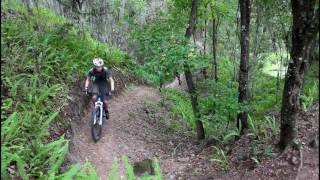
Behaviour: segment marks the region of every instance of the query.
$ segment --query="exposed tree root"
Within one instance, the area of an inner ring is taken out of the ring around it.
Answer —
[[[297,180],[299,179],[299,175],[301,170],[303,166],[303,154],[301,149],[303,148],[299,148],[300,157],[300,161],[299,164],[300,162],[299,166],[296,178],[294,179]]]

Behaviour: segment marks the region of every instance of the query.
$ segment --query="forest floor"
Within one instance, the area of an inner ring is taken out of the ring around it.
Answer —
[[[319,103],[315,104],[309,112],[302,113],[298,121],[299,133],[299,141],[302,145],[300,150],[290,150],[278,158],[270,158],[257,165],[250,159],[243,158],[247,152],[250,141],[246,136],[242,137],[232,145],[232,149],[228,156],[228,170],[224,170],[212,162],[208,158],[213,152],[213,147],[209,146],[205,147],[200,147],[195,138],[195,135],[186,127],[181,125],[178,132],[172,128],[168,112],[170,108],[170,103],[162,101],[159,91],[153,88],[144,86],[133,86],[128,88],[120,95],[110,100],[109,109],[111,113],[110,119],[106,121],[103,127],[103,137],[95,144],[91,137],[89,120],[91,109],[87,109],[84,117],[80,120],[72,124],[73,137],[68,156],[69,161],[73,163],[90,161],[96,168],[99,179],[108,179],[112,165],[115,160],[120,160],[118,174],[122,177],[126,177],[123,163],[121,157],[124,155],[128,157],[130,163],[133,164],[148,159],[159,158],[162,173],[165,179],[260,179],[319,179],[319,139],[313,137],[318,136],[319,126]],[[176,79],[173,83],[167,85],[166,87],[186,89],[185,81],[180,87]],[[315,138],[315,142],[311,143],[309,142]],[[302,154],[302,163],[300,163],[301,159]]]

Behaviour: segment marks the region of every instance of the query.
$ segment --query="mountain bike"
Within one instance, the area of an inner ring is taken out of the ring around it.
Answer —
[[[91,118],[91,132],[94,142],[97,142],[101,137],[102,131],[102,127],[103,123],[106,118],[106,114],[104,106],[104,100],[102,96],[98,94],[96,102],[94,103],[94,107],[92,111]],[[89,97],[90,96],[94,96],[92,92],[88,92]]]

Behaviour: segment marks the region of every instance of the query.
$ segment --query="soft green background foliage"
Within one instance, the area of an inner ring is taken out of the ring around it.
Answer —
[[[91,58],[100,57],[106,61],[107,66],[119,69],[126,75],[131,75],[144,82],[158,87],[173,80],[175,73],[183,73],[187,68],[193,72],[198,98],[200,117],[208,136],[212,135],[220,137],[225,147],[216,147],[210,159],[224,169],[228,169],[228,160],[227,153],[229,141],[240,133],[236,126],[236,115],[246,109],[249,114],[249,136],[253,138],[250,148],[250,158],[258,164],[260,155],[271,156],[273,150],[270,144],[279,132],[279,121],[272,115],[278,112],[281,104],[285,70],[290,59],[290,34],[292,21],[289,1],[256,0],[252,2],[250,31],[249,88],[250,101],[243,104],[238,104],[238,77],[240,53],[239,14],[238,1],[230,0],[199,0],[195,37],[196,45],[190,40],[186,40],[184,36],[190,14],[191,0],[165,0],[167,7],[154,19],[143,25],[139,24],[128,12],[145,12],[148,1],[142,0],[127,0],[129,9],[120,19],[121,0],[111,0],[112,14],[119,18],[116,22],[123,25],[126,21],[130,30],[130,47],[133,51],[132,57],[119,49],[98,41],[92,37],[90,33],[80,29],[76,25],[46,9],[40,7],[28,12],[26,8],[16,3],[1,3],[4,17],[1,21],[1,77],[2,81],[1,130],[1,178],[8,179],[16,175],[24,179],[98,179],[94,168],[89,162],[82,166],[78,164],[72,166],[64,173],[59,172],[68,149],[69,141],[62,136],[54,140],[49,138],[49,126],[54,123],[66,124],[59,114],[68,103],[70,87],[78,80],[84,77],[91,66]],[[170,110],[172,120],[183,119],[190,128],[195,129],[195,120],[188,92],[172,89],[163,89],[162,93],[163,99],[173,104]],[[308,66],[309,71],[306,73],[301,101],[304,112],[309,110],[315,101],[319,101],[319,53],[315,52],[315,59]],[[213,81],[212,20],[217,20],[217,42],[216,47],[218,75],[218,81]],[[144,179],[161,179],[160,165],[155,162],[155,177],[145,176]],[[133,178],[134,174],[128,159],[123,158],[129,179]],[[118,163],[116,161],[110,173],[110,178],[116,179]],[[207,68],[209,78],[205,80],[199,70]],[[207,53],[203,52],[202,47],[205,40],[207,44]],[[207,32],[206,40],[203,31],[206,26]],[[175,125],[173,130],[178,130],[181,126]]]
[[[136,27],[130,36],[131,44],[136,47],[135,52],[142,66],[136,72],[137,76],[150,83],[156,85],[173,80],[173,78],[176,72],[181,73],[187,68],[192,70],[199,69],[203,67],[207,67],[210,57],[202,55],[193,49],[196,48],[184,38],[183,28],[177,26],[175,23],[168,19],[159,19],[147,25],[140,27]]]

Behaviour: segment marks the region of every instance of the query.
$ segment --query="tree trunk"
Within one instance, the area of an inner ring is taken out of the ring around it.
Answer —
[[[240,37],[241,52],[241,56],[239,72],[239,97],[238,102],[246,104],[248,100],[248,75],[249,53],[249,36],[250,14],[250,0],[239,0],[240,6],[241,21],[240,23],[241,39]],[[238,114],[238,119],[237,123],[238,129],[240,126],[240,120],[241,122],[241,131],[242,133],[244,129],[248,128],[247,117],[248,115],[246,111],[245,111]]]
[[[192,78],[192,74],[188,65],[184,65],[186,66],[185,75],[186,80],[188,88],[188,90],[190,94],[193,111],[195,118],[196,129],[197,133],[197,137],[199,140],[205,138],[205,134],[202,122],[200,120],[200,115],[198,107],[197,96],[195,86]],[[190,38],[193,33],[192,31],[195,29],[196,20],[197,16],[197,0],[193,0],[192,3],[191,12],[189,20],[188,27],[186,30],[185,36],[187,39],[191,39]]]
[[[297,133],[296,126],[296,121],[298,114],[300,105],[299,98],[306,68],[308,59],[309,59],[312,39],[316,37],[316,35],[319,31],[319,9],[315,10],[316,6],[315,0],[311,0],[307,1],[303,0],[291,0],[292,8],[293,21],[292,36],[292,47],[290,52],[292,60],[289,64],[286,76],[285,81],[281,111],[281,117],[280,140],[279,144],[280,148],[284,150],[287,146],[292,145],[295,139]]]
[[[256,67],[256,66],[258,63],[258,55],[260,51],[260,44],[262,37],[261,39],[262,35],[259,33],[260,23],[260,14],[261,9],[258,3],[256,6],[256,16],[255,27],[256,25],[254,41],[253,54],[252,58],[253,57],[251,65],[251,67]],[[256,81],[255,76],[257,75],[256,72],[252,71],[249,77],[251,86],[251,88],[249,92],[250,96],[249,94],[250,99],[253,99],[255,94],[254,93],[255,79]]]
[[[196,47],[196,27],[194,27],[192,34],[193,38],[193,42]]]
[[[212,24],[213,24],[212,29],[213,27],[212,38],[212,47],[213,59],[213,63],[214,73],[213,71],[214,75],[214,78],[216,82],[218,81],[217,68],[216,53],[216,44],[217,36],[216,38],[217,34],[217,23],[216,18],[214,18]]]
[[[204,47],[203,51],[203,55],[206,55],[206,46],[207,40],[206,42],[207,38],[207,21],[205,18],[204,31],[204,42],[203,49]],[[208,77],[207,73],[207,69],[205,66],[202,70],[203,75],[206,80]]]

